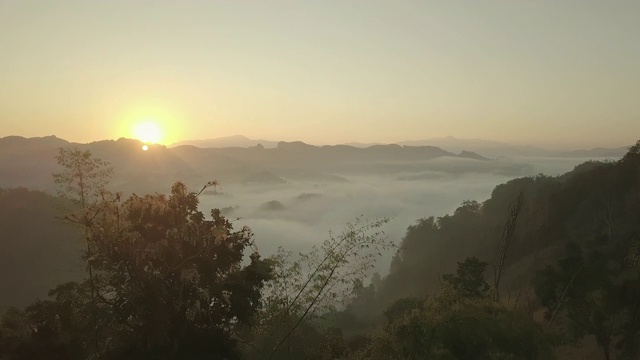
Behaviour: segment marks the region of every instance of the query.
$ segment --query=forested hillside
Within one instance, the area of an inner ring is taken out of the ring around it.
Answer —
[[[490,284],[499,261],[498,254],[508,218],[507,210],[521,192],[523,201],[511,243],[506,250],[504,274],[500,285],[503,301],[519,303],[530,316],[538,309],[545,309],[545,326],[549,326],[567,342],[589,335],[594,336],[606,358],[617,352],[624,358],[635,358],[640,317],[640,282],[638,262],[638,247],[640,243],[640,141],[618,162],[587,162],[559,177],[539,176],[516,179],[496,187],[490,198],[482,203],[467,200],[451,215],[424,218],[409,227],[386,277],[377,280],[350,305],[347,312],[352,331],[358,331],[380,321],[379,314],[397,299],[422,297],[439,293],[447,282],[447,274],[461,269],[463,259],[480,259],[483,265],[475,267],[475,275],[482,274]],[[467,274],[467,280],[473,284],[475,280]]]
[[[539,176],[516,179],[496,187],[489,199],[482,203],[467,200],[451,215],[424,218],[408,228],[400,250],[395,257],[388,276],[383,285],[382,293],[413,295],[426,294],[438,288],[438,274],[452,271],[456,261],[471,256],[491,261],[503,230],[508,205],[522,190],[524,201],[507,259],[507,265],[512,268],[506,287],[515,290],[527,284],[536,270],[561,258],[566,244],[570,242],[581,245],[591,241],[605,239],[612,242],[622,242],[629,241],[638,235],[640,218],[640,162],[637,154],[631,151],[619,162],[587,162],[577,167],[572,171],[559,177]]]
[[[3,312],[8,306],[26,306],[37,298],[44,298],[49,290],[62,282],[79,279],[84,276],[84,266],[81,259],[81,250],[83,246],[79,229],[66,225],[56,218],[66,203],[55,197],[38,191],[32,191],[22,188],[0,190],[0,308]]]
[[[515,290],[527,284],[536,270],[555,261],[563,256],[562,250],[568,242],[582,243],[605,236],[612,241],[625,241],[635,236],[640,216],[638,168],[637,159],[630,153],[620,162],[586,162],[567,174],[556,177],[542,175],[516,179],[496,187],[489,199],[481,203],[472,200],[464,202],[453,214],[440,217],[431,216],[418,221],[408,229],[399,251],[394,258],[389,275],[382,286],[381,292],[396,295],[418,295],[431,293],[439,287],[438,274],[454,271],[456,261],[473,256],[489,261],[494,254],[503,230],[509,203],[523,191],[524,200],[513,242],[509,250],[506,263],[510,269],[505,287]]]

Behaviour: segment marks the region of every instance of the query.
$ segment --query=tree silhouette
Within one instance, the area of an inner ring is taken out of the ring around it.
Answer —
[[[84,256],[87,260],[91,298],[92,315],[94,328],[94,345],[99,352],[99,326],[96,313],[95,282],[92,261],[94,254],[94,246],[92,236],[92,223],[99,212],[99,203],[106,199],[106,187],[113,172],[112,166],[108,162],[93,157],[89,150],[82,151],[76,148],[65,149],[60,147],[56,160],[63,168],[62,172],[53,174],[55,183],[61,186],[59,193],[61,197],[71,200],[76,207],[62,217],[65,221],[82,226],[84,230],[86,243],[86,250]]]

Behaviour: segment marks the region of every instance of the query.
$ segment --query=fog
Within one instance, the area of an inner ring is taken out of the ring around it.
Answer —
[[[381,166],[378,174],[335,174],[346,178],[348,182],[324,183],[288,180],[287,184],[267,185],[257,185],[221,184],[216,195],[201,195],[201,209],[207,212],[213,208],[218,208],[233,221],[236,229],[247,224],[253,231],[259,251],[264,256],[270,256],[280,245],[295,251],[304,251],[326,239],[330,232],[339,233],[347,222],[354,221],[358,216],[368,219],[387,217],[392,220],[383,228],[392,241],[399,243],[409,226],[415,223],[417,219],[430,216],[442,216],[453,211],[465,200],[483,201],[488,198],[495,186],[520,176],[530,176],[539,174],[558,175],[568,171],[585,160],[574,158],[514,158],[485,162],[446,158],[429,161],[428,166],[409,167],[398,163]],[[385,254],[374,271],[387,273],[392,254]],[[397,172],[390,172],[389,168],[396,168]]]

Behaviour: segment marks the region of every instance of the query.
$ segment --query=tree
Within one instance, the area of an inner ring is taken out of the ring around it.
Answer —
[[[472,359],[553,359],[552,346],[541,328],[524,313],[517,311],[489,297],[490,288],[483,277],[488,264],[473,257],[459,263],[456,273],[444,275],[440,294],[422,299],[414,297],[397,300],[384,313],[388,321],[379,333],[374,335],[366,345],[352,356],[353,359]]]
[[[628,151],[623,158],[622,161],[628,161],[626,162],[635,161],[639,161],[640,155],[640,140],[638,140],[634,145],[630,147]]]
[[[626,296],[628,311],[627,321],[623,325],[623,335],[619,344],[621,348],[624,358],[633,359],[638,356],[638,333],[640,329],[640,243],[637,239],[631,244],[626,261],[626,267],[624,273],[628,279],[620,285],[622,289],[621,293]]]
[[[497,246],[492,264],[494,276],[494,283],[495,299],[496,301],[500,300],[500,282],[504,273],[505,267],[505,263],[508,251],[514,240],[517,222],[524,200],[524,192],[521,190],[515,199],[508,204],[507,217],[500,240]]]
[[[113,172],[112,166],[108,162],[93,157],[89,150],[82,151],[76,148],[65,149],[60,148],[56,159],[59,165],[63,167],[63,172],[53,174],[55,182],[60,185],[59,195],[63,198],[70,200],[75,206],[71,211],[64,215],[63,220],[82,226],[84,230],[86,243],[86,250],[84,256],[87,261],[91,298],[94,339],[95,350],[99,352],[99,327],[96,315],[95,283],[91,259],[94,255],[93,244],[91,237],[92,223],[99,212],[99,204],[104,201],[108,195],[105,188]]]
[[[199,193],[191,192],[180,181],[173,185],[169,196],[161,194],[138,196],[134,195],[123,201],[120,194],[110,194],[105,188],[112,171],[108,163],[92,157],[88,151],[61,149],[57,159],[65,171],[54,175],[56,182],[62,185],[61,195],[70,199],[77,206],[62,219],[84,227],[87,243],[86,257],[90,276],[86,283],[63,285],[64,293],[78,294],[73,302],[63,302],[72,308],[65,320],[76,329],[84,329],[85,317],[77,315],[90,310],[95,346],[85,357],[96,356],[107,358],[184,358],[205,357],[238,358],[236,331],[239,325],[250,322],[261,303],[262,287],[271,277],[273,261],[261,259],[256,250],[250,254],[248,263],[243,262],[245,250],[254,249],[252,232],[247,227],[235,232],[231,223],[216,209],[212,209],[209,220],[198,208],[198,197],[206,188],[218,185],[217,181],[208,182]],[[32,312],[49,328],[56,329],[63,300],[58,296],[55,300],[37,303]],[[53,330],[49,343],[59,343],[64,334]],[[47,317],[48,312],[56,314],[54,318]]]
[[[566,251],[568,255],[557,262],[556,266],[549,266],[537,273],[534,283],[536,294],[546,309],[545,317],[551,321],[561,312],[566,318],[566,325],[569,336],[574,339],[578,339],[586,335],[594,335],[599,346],[602,350],[605,359],[610,359],[613,339],[621,334],[625,319],[627,315],[615,280],[620,274],[621,269],[620,263],[616,264],[616,255],[612,248],[605,247],[587,248],[586,250],[575,244],[569,244]]]
[[[11,309],[5,313],[0,324],[0,358],[16,360],[53,359],[62,360],[91,358],[95,353],[92,311],[95,309],[88,306],[91,301],[89,295],[88,284],[68,283],[59,286],[49,293],[51,300],[38,300],[23,311],[16,309]]]
[[[26,352],[26,348],[24,345],[30,334],[28,330],[27,321],[24,312],[16,308],[9,308],[2,316],[0,320],[0,359],[11,358],[19,359],[26,357],[20,353]]]
[[[540,327],[524,314],[510,309],[491,299],[461,298],[454,292],[443,291],[440,295],[424,299],[421,304],[416,304],[414,300],[403,301],[393,305],[388,311],[398,310],[400,306],[406,310],[401,312],[393,311],[397,315],[379,332],[373,336],[368,346],[350,358],[355,359],[385,360],[390,359],[456,359],[460,360],[509,359],[553,359],[552,346]]]
[[[390,325],[394,323],[398,319],[402,318],[408,315],[415,310],[421,309],[424,304],[424,299],[414,297],[408,298],[403,298],[396,301],[391,305],[383,312],[387,321],[387,324]]]
[[[58,155],[55,157],[59,165],[63,167],[63,172],[53,174],[55,183],[60,185],[59,195],[70,200],[80,208],[74,210],[85,210],[101,200],[105,192],[105,188],[109,181],[113,173],[113,168],[109,162],[93,157],[89,150],[82,151],[76,148],[65,149],[60,147]],[[76,217],[76,221],[88,220]]]
[[[260,258],[256,252],[251,253],[248,264],[243,265],[244,251],[251,248],[253,235],[247,226],[235,232],[231,223],[217,209],[211,210],[211,220],[207,220],[202,212],[198,210],[198,198],[196,193],[188,191],[185,185],[179,182],[173,185],[170,196],[159,194],[141,196],[133,195],[122,203],[107,203],[98,222],[92,228],[92,239],[96,247],[93,261],[96,271],[96,296],[111,316],[107,321],[111,332],[111,339],[104,351],[106,357],[164,358],[171,359],[209,357],[238,358],[235,335],[237,325],[249,322],[260,304],[262,286],[271,276],[271,262]]]
[[[443,280],[446,286],[450,286],[460,293],[460,296],[470,298],[484,298],[490,288],[484,279],[484,273],[488,264],[487,262],[481,261],[475,257],[465,259],[462,263],[458,262],[458,268],[456,274],[447,274],[443,275]]]
[[[0,328],[0,350],[9,359],[82,359],[89,358],[118,359],[125,358],[150,359],[239,358],[237,343],[237,328],[252,321],[261,303],[262,287],[271,277],[272,261],[262,259],[255,251],[246,262],[243,254],[252,247],[252,233],[247,227],[235,232],[231,224],[217,209],[211,210],[211,220],[198,210],[198,197],[181,183],[175,183],[169,196],[158,194],[141,196],[133,195],[125,201],[117,199],[96,205],[97,213],[88,227],[94,255],[89,259],[94,271],[93,281],[62,284],[50,292],[50,299],[37,302],[22,312],[7,314]],[[97,339],[99,347],[89,346],[95,339],[93,331],[97,324],[101,330]]]
[[[323,325],[323,315],[335,312],[337,306],[346,304],[351,298],[354,286],[358,286],[371,270],[377,258],[385,251],[393,247],[393,243],[389,240],[380,229],[388,220],[387,218],[371,222],[358,219],[353,223],[348,224],[343,232],[337,236],[332,235],[319,247],[314,247],[309,253],[301,253],[297,257],[282,248],[271,260],[275,263],[274,277],[265,288],[262,308],[259,314],[257,324],[246,337],[252,339],[253,352],[258,356],[272,359],[291,354],[299,344],[307,344],[301,339],[312,337],[318,339],[326,338],[326,335],[319,336],[313,333],[332,333],[330,328]],[[267,345],[266,349],[260,345]]]
[[[219,182],[216,180],[214,180],[209,183],[214,188],[213,191],[214,194],[217,194],[217,187],[219,186]]]

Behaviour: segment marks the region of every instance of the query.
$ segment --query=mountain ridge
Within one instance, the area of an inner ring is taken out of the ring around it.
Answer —
[[[551,150],[532,145],[524,145],[512,144],[491,140],[472,138],[459,138],[451,136],[413,140],[407,140],[390,143],[372,142],[351,142],[332,145],[311,145],[320,147],[327,146],[348,146],[356,148],[369,148],[373,146],[396,144],[402,146],[418,147],[429,146],[437,147],[449,152],[456,153],[467,151],[481,154],[488,157],[503,157],[522,156],[526,157],[537,156],[566,157],[622,157],[626,152],[629,146],[619,147],[596,147],[584,149],[560,150]],[[276,148],[281,141],[277,141],[261,139],[255,140],[242,135],[235,135],[201,140],[185,140],[167,146],[172,147],[191,145],[204,148],[210,147],[214,148],[235,147],[246,148],[261,145],[266,148]],[[294,141],[284,142],[289,143]]]
[[[415,147],[393,144],[372,146],[368,148],[359,148],[343,145],[314,146],[300,141],[288,142],[280,141],[271,149],[259,144],[252,147],[202,148],[191,145],[172,147],[155,144],[149,145],[148,151],[142,151],[142,141],[123,138],[116,140],[102,140],[84,144],[71,142],[55,137],[30,138],[20,137],[0,137],[0,187],[11,187],[22,186],[37,190],[54,191],[51,174],[60,170],[54,158],[60,147],[76,147],[81,150],[90,150],[94,156],[110,162],[117,171],[113,182],[117,188],[132,191],[162,191],[166,183],[177,180],[200,184],[215,179],[228,183],[240,183],[253,182],[267,171],[277,177],[286,178],[303,172],[314,174],[319,180],[337,178],[344,174],[368,173],[390,171],[397,171],[407,164],[429,169],[428,160],[440,158],[454,158],[472,162],[491,160],[479,154],[469,152],[453,153],[434,146]]]

